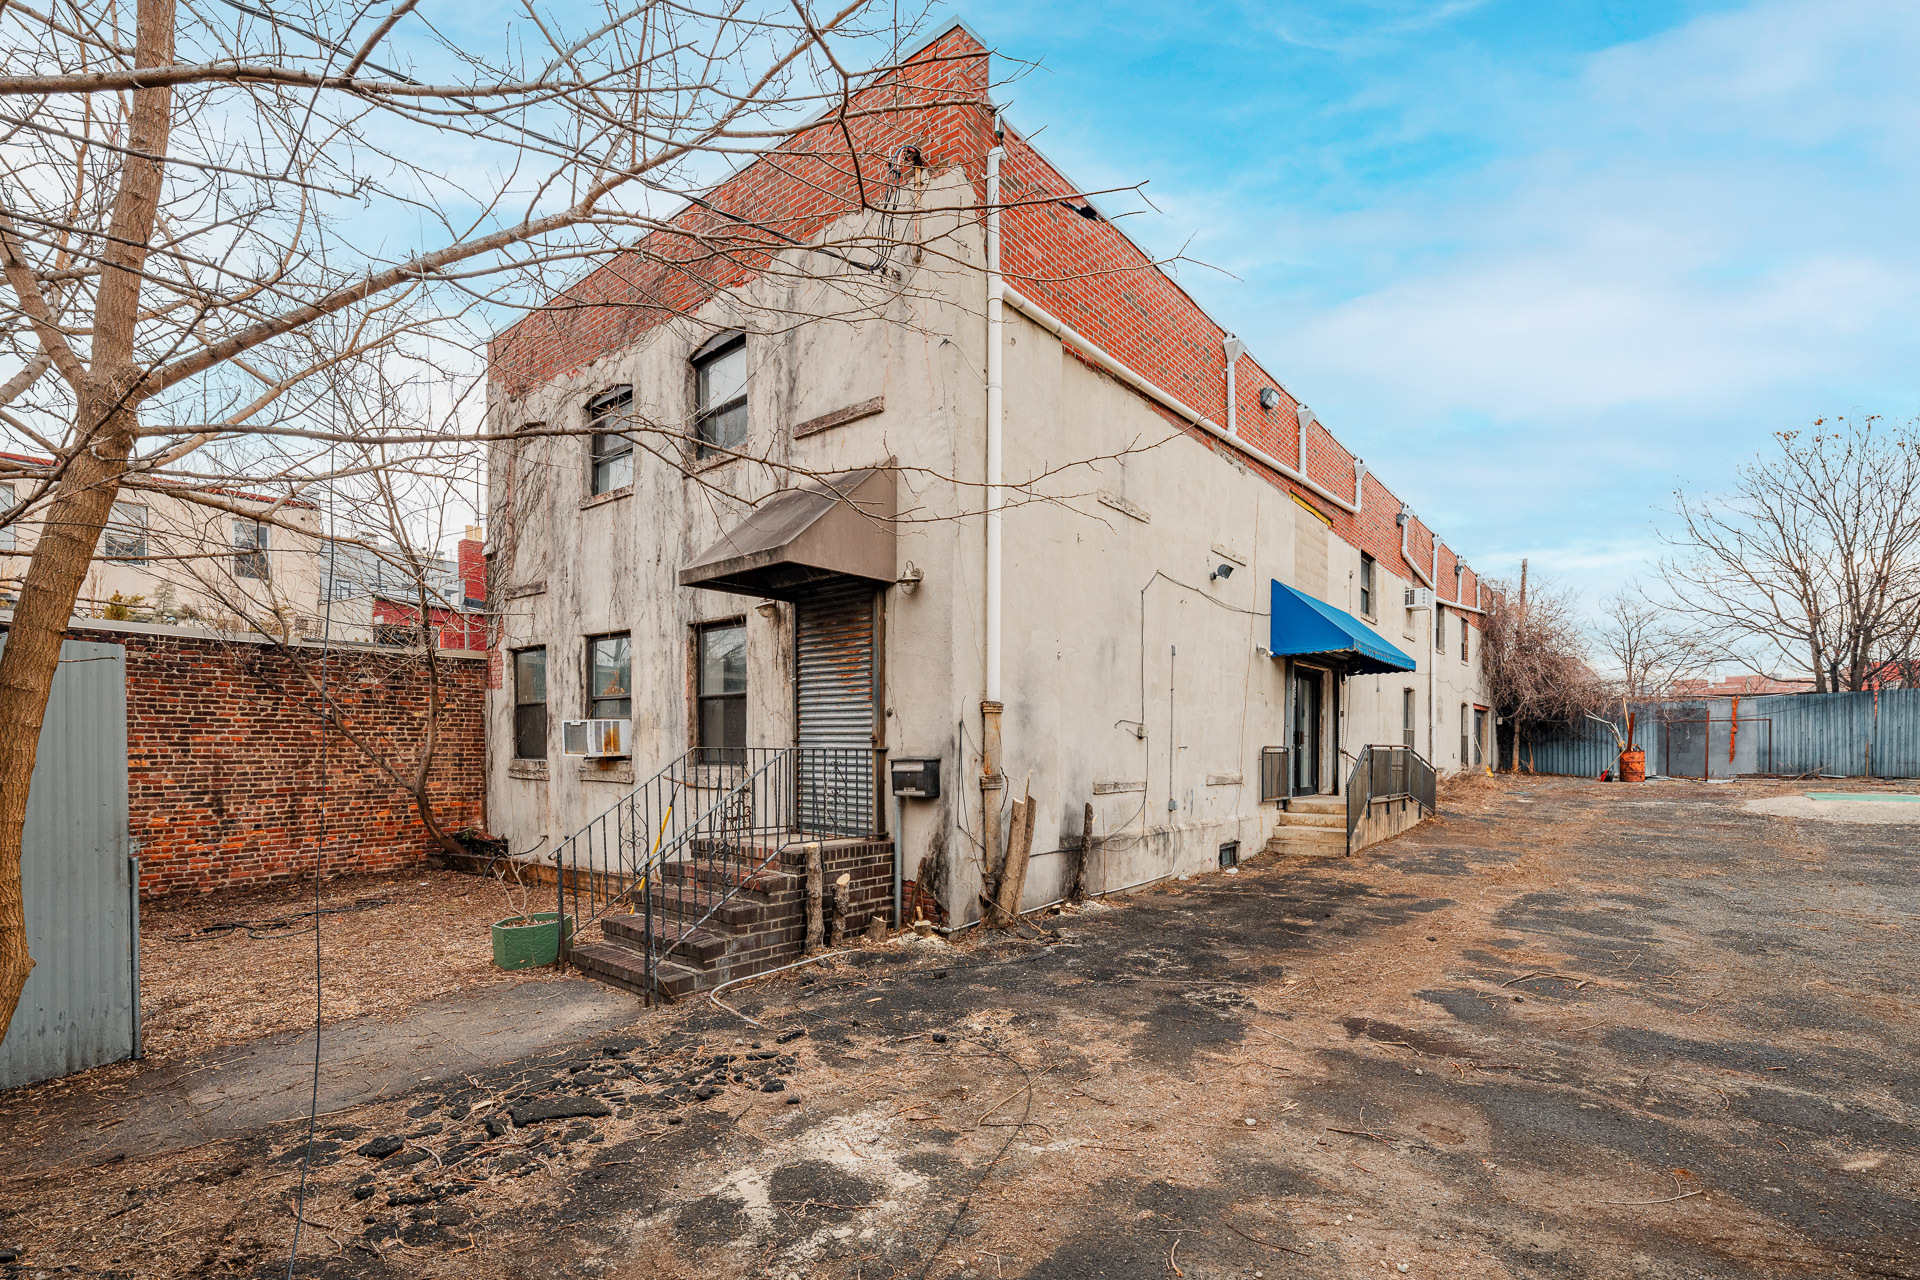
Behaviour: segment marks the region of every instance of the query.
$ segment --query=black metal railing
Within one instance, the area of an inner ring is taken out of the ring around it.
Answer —
[[[1259,760],[1260,798],[1261,803],[1288,800],[1292,794],[1291,753],[1289,748],[1284,746],[1270,746],[1261,748]]]
[[[650,985],[659,965],[796,841],[811,838],[869,837],[878,834],[878,753],[868,748],[696,748],[683,755],[561,843],[555,852],[556,904],[562,921],[572,920],[574,933],[618,910],[640,916]]]
[[[1347,784],[1347,854],[1352,854],[1356,834],[1374,802],[1401,799],[1413,800],[1429,816],[1436,810],[1436,775],[1431,765],[1410,747],[1399,745],[1368,745],[1359,750]]]

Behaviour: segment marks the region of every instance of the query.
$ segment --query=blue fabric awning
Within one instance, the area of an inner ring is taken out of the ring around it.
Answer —
[[[1354,616],[1274,580],[1271,595],[1271,652],[1277,657],[1318,658],[1350,675],[1367,675],[1416,670],[1415,659],[1378,636],[1370,627]]]

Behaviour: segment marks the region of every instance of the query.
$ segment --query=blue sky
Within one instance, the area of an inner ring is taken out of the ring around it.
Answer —
[[[1595,602],[1658,555],[1655,530],[1675,484],[1712,490],[1777,431],[1803,428],[1821,414],[1920,414],[1920,5],[1907,0],[1783,0],[1777,3],[1554,3],[1541,0],[1326,0],[1272,4],[979,1],[936,12],[963,18],[1001,53],[1042,65],[1002,91],[1013,121],[1089,190],[1145,181],[1154,210],[1124,196],[1102,201],[1149,250],[1210,263],[1180,267],[1180,280],[1392,487],[1486,573],[1510,574],[1524,555]]]

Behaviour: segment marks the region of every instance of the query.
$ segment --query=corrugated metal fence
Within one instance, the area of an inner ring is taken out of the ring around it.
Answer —
[[[1648,773],[1715,777],[1754,774],[1902,778],[1920,777],[1920,688],[1877,691],[1780,695],[1655,703],[1633,706],[1636,744],[1646,751]],[[1594,777],[1616,766],[1617,744],[1605,727],[1589,720],[1582,725],[1533,734],[1516,748],[1517,764],[1538,773]],[[1618,729],[1625,724],[1618,714],[1610,718]]]
[[[123,1059],[138,1051],[137,903],[128,846],[125,651],[121,645],[67,640],[51,694],[30,789],[24,834],[23,881],[29,948],[35,962],[0,1050],[0,1088],[12,1087]]]

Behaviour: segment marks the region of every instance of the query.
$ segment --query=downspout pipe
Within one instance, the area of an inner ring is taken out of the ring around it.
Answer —
[[[1404,561],[1421,584],[1429,589],[1433,589],[1435,584],[1431,576],[1412,558],[1408,545],[1408,537],[1413,517],[1412,508],[1404,503],[1397,517],[1401,533],[1400,549]]]
[[[1245,345],[1238,337],[1228,333],[1223,340],[1223,350],[1225,362],[1226,426],[1227,435],[1237,437],[1237,403],[1235,367],[1238,359],[1245,353]]]
[[[1235,450],[1289,479],[1343,511],[1357,514],[1359,505],[1317,483],[1292,463],[1284,462],[1205,417],[1142,376],[1013,288],[1003,286],[1003,301],[1121,383],[1203,431],[1232,445]]]
[[[1002,123],[997,113],[994,118],[995,144],[985,156],[986,376],[985,632],[982,715],[981,792],[983,873],[992,876],[1001,851],[1001,792],[1003,788],[1001,713],[1003,551],[1003,470],[1005,285],[1001,268],[1001,164],[1005,153]]]
[[[1297,409],[1297,469],[1302,475],[1307,474],[1307,441],[1308,429],[1316,420],[1314,412],[1306,404],[1300,404]]]

